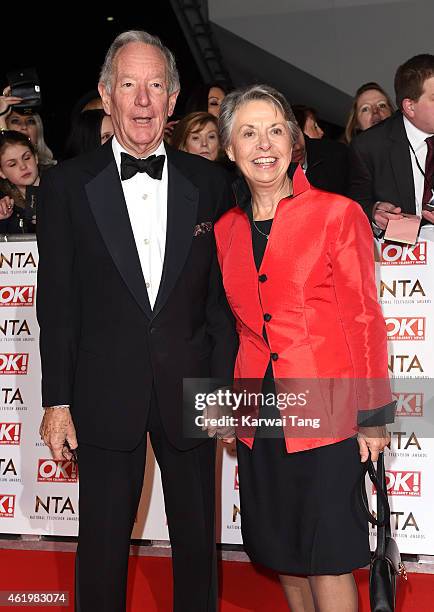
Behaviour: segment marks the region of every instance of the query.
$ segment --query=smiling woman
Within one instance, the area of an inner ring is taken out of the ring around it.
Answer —
[[[312,188],[299,165],[291,164],[292,149],[300,130],[282,93],[262,84],[230,93],[223,102],[219,122],[221,142],[243,176],[236,185],[236,204],[215,225],[217,249],[226,295],[237,322],[239,349],[233,377],[238,380],[261,380],[263,397],[275,396],[274,404],[264,403],[253,416],[259,416],[258,427],[238,432],[237,443],[243,542],[250,559],[278,572],[292,611],[317,609],[335,610],[337,599],[347,612],[357,611],[357,593],[351,571],[370,562],[368,524],[353,496],[370,449],[374,461],[389,441],[384,424],[393,421],[394,408],[388,379],[386,334],[375,283],[371,227],[359,205],[345,197]],[[280,392],[296,388],[301,380],[317,381],[322,388],[342,388],[344,377],[351,385],[351,391],[338,399],[332,392],[323,402],[318,395],[305,412],[299,404],[295,421],[292,413],[279,426],[279,417],[286,416],[277,403]],[[306,607],[301,607],[288,575],[305,576],[300,586],[306,594]],[[382,382],[373,385],[368,402],[364,383],[371,378]],[[368,427],[366,410],[374,416],[373,427]],[[308,434],[304,425],[312,423]]]

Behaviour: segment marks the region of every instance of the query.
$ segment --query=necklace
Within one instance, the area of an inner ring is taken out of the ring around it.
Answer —
[[[259,229],[255,222],[252,218],[253,224],[256,230],[268,240],[269,236],[270,235],[264,232]]]

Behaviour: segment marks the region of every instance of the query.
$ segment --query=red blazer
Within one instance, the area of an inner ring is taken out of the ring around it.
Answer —
[[[299,166],[293,177],[294,195],[279,202],[260,269],[256,270],[252,249],[250,221],[245,211],[238,206],[230,210],[216,223],[215,230],[218,254],[225,289],[230,306],[236,318],[239,337],[239,348],[235,368],[235,378],[262,379],[272,356],[274,379],[312,379],[312,384],[326,378],[328,391],[320,390],[324,404],[321,408],[323,419],[336,417],[336,402],[331,401],[330,383],[345,401],[339,403],[345,425],[331,426],[330,434],[313,437],[294,437],[294,429],[285,427],[286,446],[289,453],[337,442],[355,434],[358,419],[366,411],[375,411],[392,402],[387,365],[387,344],[385,323],[377,299],[372,231],[366,216],[358,204],[342,196],[318,190],[310,186]],[[240,437],[251,448],[254,437]],[[347,379],[339,390],[334,379]],[[264,319],[268,342],[263,337]]]

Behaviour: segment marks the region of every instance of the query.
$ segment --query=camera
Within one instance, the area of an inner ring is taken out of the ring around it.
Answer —
[[[33,68],[27,68],[16,71],[12,71],[7,74],[7,79],[11,89],[11,96],[21,97],[23,99],[20,103],[13,105],[13,109],[20,109],[23,111],[29,110],[36,111],[41,105],[41,96],[39,80],[36,70]]]

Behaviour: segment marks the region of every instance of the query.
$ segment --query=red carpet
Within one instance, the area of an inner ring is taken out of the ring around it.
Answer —
[[[0,550],[0,590],[59,590],[73,592],[73,573],[74,557],[72,553],[60,553],[33,551]],[[220,612],[288,612],[285,602],[278,583],[272,575],[257,570],[247,563],[225,561],[220,565],[220,591],[221,605]],[[131,557],[128,596],[128,612],[171,612],[171,569],[170,560],[166,558],[138,557]],[[434,610],[433,594],[434,588],[434,576],[425,574],[411,574],[407,583],[400,590],[398,605],[398,612],[429,612]],[[358,571],[357,578],[361,595],[360,612],[370,612],[367,596],[367,571]],[[38,610],[66,610],[66,608],[39,606]],[[35,607],[10,608],[8,605],[4,610],[35,610]],[[73,610],[72,601],[68,610]]]

